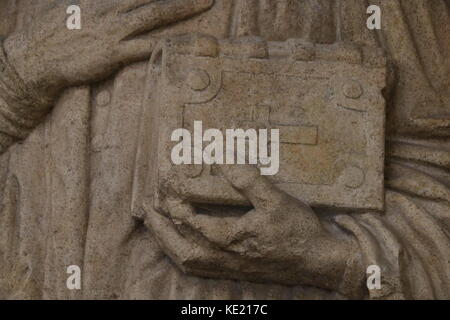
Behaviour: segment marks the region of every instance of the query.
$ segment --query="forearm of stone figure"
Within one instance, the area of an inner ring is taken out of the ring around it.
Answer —
[[[54,99],[38,92],[26,85],[14,68],[9,62],[3,46],[3,42],[0,38],[0,154],[4,152],[13,144],[27,137],[31,131],[45,116],[50,108]]]

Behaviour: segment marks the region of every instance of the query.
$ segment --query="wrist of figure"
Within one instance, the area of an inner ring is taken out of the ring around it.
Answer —
[[[26,81],[19,74],[13,64],[10,63],[8,54],[4,48],[3,42],[0,38],[0,131],[1,137],[0,146],[0,152],[4,151],[12,144],[25,138],[31,131],[35,127],[39,124],[48,112],[53,104],[55,98],[55,94],[43,94],[37,87]]]

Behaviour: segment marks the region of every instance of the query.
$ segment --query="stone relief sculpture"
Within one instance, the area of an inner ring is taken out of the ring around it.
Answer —
[[[0,141],[1,147],[0,298],[24,299],[450,299],[450,3],[445,0],[297,0],[115,0],[77,1],[83,12],[82,30],[68,30],[63,23],[69,1],[24,1],[0,0],[2,47],[0,54]],[[205,165],[173,166],[168,155],[171,129],[190,126],[198,119],[211,127],[256,126],[280,128],[280,171],[273,177],[262,176],[255,165]],[[376,4],[383,10],[382,30],[374,31],[366,27],[368,4]],[[66,269],[71,265],[81,266],[82,290],[68,290]],[[366,269],[373,264],[381,267],[381,289],[368,289]]]

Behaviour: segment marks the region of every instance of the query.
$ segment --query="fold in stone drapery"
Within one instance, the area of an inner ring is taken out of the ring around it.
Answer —
[[[6,169],[6,182],[2,183],[2,209],[0,213],[0,230],[7,230],[0,237],[0,298],[25,299],[58,299],[81,298],[81,292],[77,290],[67,290],[67,267],[71,265],[83,266],[83,259],[88,219],[89,183],[88,176],[89,166],[88,151],[89,146],[90,100],[89,87],[69,89],[65,92],[46,121],[37,127],[21,145],[14,146],[2,156],[2,171]]]
[[[47,198],[45,198],[49,223],[45,254],[44,298],[51,299],[82,299],[82,294],[80,290],[67,290],[67,268],[72,265],[79,266],[83,271],[84,252],[89,215],[89,200],[90,196],[89,179],[89,145],[91,108],[89,87],[80,87],[67,90],[61,97],[44,129],[44,134],[48,145],[44,153],[44,160],[47,166],[45,173]]]
[[[396,70],[395,93],[390,99],[388,110],[388,134],[394,134],[430,137],[450,136],[450,81],[448,75],[450,71],[450,20],[448,2],[442,0],[416,1],[394,0],[373,0],[372,4],[379,5],[382,10],[382,29],[378,34],[380,40]]]
[[[367,9],[371,3],[369,0],[337,0],[337,12],[336,17],[337,23],[337,37],[339,41],[347,42],[362,45],[366,45],[372,47],[382,47],[378,37],[377,31],[370,30],[366,27]]]
[[[359,215],[341,215],[336,217],[336,221],[343,227],[353,233],[358,240],[364,260],[365,265],[379,265],[382,273],[382,290],[370,290],[370,296],[374,299],[384,298],[393,299],[450,299],[450,272],[448,260],[450,256],[449,236],[450,220],[450,201],[449,180],[439,181],[442,173],[438,171],[431,173],[427,167],[404,161],[389,162],[387,170],[389,177],[386,182],[388,189],[386,193],[386,210],[383,216],[370,213]]]
[[[0,297],[17,297],[36,298],[47,297],[70,298],[66,290],[65,263],[84,265],[85,275],[82,296],[88,298],[259,298],[338,298],[332,293],[313,288],[291,287],[205,279],[187,276],[179,271],[161,251],[149,230],[135,224],[130,211],[132,181],[134,170],[137,128],[131,125],[141,117],[139,105],[145,74],[145,65],[129,66],[118,75],[110,88],[112,99],[110,106],[103,105],[90,109],[88,88],[69,94],[66,103],[33,132],[22,145],[17,145],[1,158],[7,167],[0,226],[11,232],[1,238],[0,251],[4,258],[16,261],[5,270],[0,268],[0,286],[8,277],[19,285],[8,292],[0,292]],[[352,0],[331,1],[323,0],[285,1],[258,0],[255,8],[245,7],[244,1],[236,3],[232,26],[235,34],[248,35],[254,32],[268,40],[283,40],[294,37],[301,37],[317,43],[333,43],[338,40],[373,45],[382,45],[397,68],[398,79],[395,94],[389,102],[393,127],[398,126],[422,108],[426,116],[444,120],[449,107],[445,95],[448,85],[450,42],[448,0],[370,0],[382,8],[382,32],[369,31],[365,26],[368,1]],[[448,140],[416,141],[410,140],[394,140],[388,147],[388,156],[409,160],[387,168],[386,215],[367,214],[346,216],[348,222],[338,221],[345,228],[355,234],[367,263],[379,263],[388,273],[386,291],[372,293],[372,297],[400,298],[409,296],[417,298],[448,298],[450,276],[448,267],[449,229],[449,173]],[[409,128],[411,133],[436,133],[427,126]],[[201,29],[193,21],[188,31]],[[449,132],[444,121],[441,137]],[[78,171],[77,175],[65,175],[65,170]],[[425,92],[418,102],[416,92]],[[187,23],[176,30],[185,32]],[[85,149],[88,144],[91,149],[87,158]],[[228,2],[215,1],[224,8]],[[84,140],[92,133],[92,141]],[[90,176],[84,176],[89,168]]]
[[[281,41],[291,38],[301,38],[316,43],[334,43],[340,41],[384,48],[396,70],[396,79],[392,81],[394,95],[389,98],[388,134],[398,134],[447,137],[450,133],[450,58],[450,26],[449,3],[443,0],[416,1],[400,0],[338,0],[334,1],[320,0],[291,1],[285,0],[236,0],[234,9],[230,37],[256,35],[268,40]],[[380,31],[370,30],[366,27],[367,9],[370,4],[379,5],[382,11],[382,27]],[[417,92],[425,93],[418,96]]]
[[[379,46],[376,33],[366,28],[366,11],[370,1],[363,0],[308,0],[300,1],[278,0],[236,0],[234,7],[232,21],[231,37],[252,36],[260,36],[267,40],[278,41],[283,41],[290,38],[300,38],[315,43],[323,43],[330,44],[341,41],[374,46]]]
[[[336,6],[333,1],[323,0],[310,0],[300,1],[278,0],[237,0],[235,3],[232,20],[231,37],[252,36],[262,36],[265,40],[276,41],[281,41],[291,38],[302,38],[309,41],[319,43],[333,43],[336,39]]]
[[[0,37],[2,37],[6,36],[11,33],[14,29],[16,20],[17,8],[17,4],[15,0],[2,0],[4,1],[0,1]]]
[[[256,9],[259,4],[259,0],[239,0],[235,5],[234,10],[234,14],[232,24],[232,35],[237,37],[250,36],[258,35],[258,14]]]

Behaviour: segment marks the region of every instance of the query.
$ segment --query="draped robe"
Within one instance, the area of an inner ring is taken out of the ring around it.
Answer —
[[[0,298],[86,298],[178,299],[234,298],[338,299],[343,297],[336,293],[299,285],[290,287],[225,280],[205,279],[182,274],[157,245],[150,231],[130,213],[138,135],[138,122],[145,110],[142,106],[146,76],[146,61],[126,67],[111,79],[93,85],[69,89],[64,92],[47,119],[21,144],[16,145],[0,157],[1,165],[0,179],[2,207],[0,217]],[[385,48],[393,73],[386,95],[388,105],[385,191],[386,209],[380,213],[335,213],[334,218],[337,227],[353,234],[357,239],[365,265],[378,264],[382,270],[382,289],[368,291],[366,298],[450,298],[450,72],[450,4],[444,0],[399,0],[369,1],[382,8],[382,30],[373,32],[366,27],[368,1],[360,0],[329,1],[325,0],[251,0],[239,1],[218,0],[210,11],[189,20],[152,33],[150,37],[160,37],[189,32],[205,32],[223,39],[232,36],[258,35],[267,40],[280,41],[296,37],[319,43],[329,44],[342,41]],[[66,267],[79,264],[83,271],[83,289],[69,292],[66,287]]]

